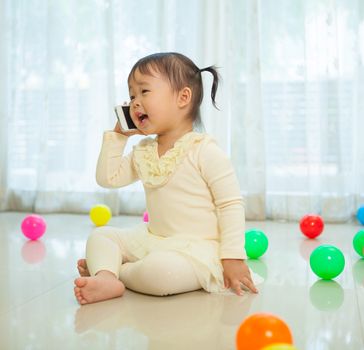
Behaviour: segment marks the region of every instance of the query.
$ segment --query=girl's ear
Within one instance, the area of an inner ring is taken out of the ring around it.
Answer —
[[[181,89],[178,94],[178,99],[177,104],[178,102],[178,107],[183,108],[187,106],[188,106],[191,101],[192,97],[192,92],[190,88],[189,87],[185,87]]]

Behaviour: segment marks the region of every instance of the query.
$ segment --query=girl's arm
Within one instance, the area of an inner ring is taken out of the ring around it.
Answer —
[[[240,191],[239,184],[230,160],[218,146],[213,141],[209,141],[201,147],[200,156],[200,165],[201,173],[207,184],[213,197],[217,213],[220,233],[220,259],[246,259],[245,244],[245,214],[243,200]]]
[[[133,166],[132,157],[132,152],[126,156],[122,156],[128,138],[128,134],[120,132],[120,128],[117,125],[113,131],[106,131],[103,136],[103,142],[97,164],[96,177],[96,181],[100,186],[108,188],[116,188],[125,186],[138,180],[137,174]]]
[[[220,235],[220,257],[224,271],[224,280],[226,288],[232,288],[236,294],[241,295],[242,291],[241,284],[244,285],[254,293],[258,292],[252,280],[248,266],[243,262],[246,258],[245,245],[245,215],[243,201],[240,191],[240,187],[230,160],[214,142],[209,142],[202,147],[200,155],[200,162],[201,172],[212,194],[214,200],[217,213]]]

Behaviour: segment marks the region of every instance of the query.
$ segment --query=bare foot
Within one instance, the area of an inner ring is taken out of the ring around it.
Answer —
[[[96,276],[88,277],[81,277],[77,278],[74,282],[75,283],[74,292],[76,298],[81,305],[88,304],[96,302],[110,299],[122,296],[125,290],[125,286],[114,274],[108,271],[99,271]]]
[[[91,276],[90,275],[87,265],[86,259],[79,259],[77,263],[77,268],[79,272],[80,276],[85,277]]]

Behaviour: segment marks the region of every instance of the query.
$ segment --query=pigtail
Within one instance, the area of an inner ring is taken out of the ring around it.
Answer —
[[[216,109],[219,109],[216,104],[215,98],[219,82],[219,75],[217,71],[215,66],[210,66],[199,70],[201,74],[201,72],[206,71],[210,72],[213,76],[213,81],[211,91],[211,97],[213,105]]]

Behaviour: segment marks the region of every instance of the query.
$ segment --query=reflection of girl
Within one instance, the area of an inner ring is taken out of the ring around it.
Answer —
[[[80,334],[89,331],[106,332],[111,340],[114,335],[118,342],[122,344],[122,336],[126,337],[126,343],[132,339],[135,348],[142,349],[156,349],[165,348],[182,349],[195,349],[199,344],[201,348],[220,349],[235,349],[235,335],[237,326],[250,312],[251,304],[254,298],[247,294],[239,298],[229,295],[213,293],[209,294],[198,291],[196,292],[177,295],[166,298],[155,298],[128,291],[123,299],[115,299],[107,303],[95,304],[88,308],[80,307],[77,311],[75,318],[75,331]]]
[[[244,246],[244,209],[236,176],[229,160],[209,135],[193,132],[193,124],[199,122],[199,108],[202,101],[203,91],[201,73],[206,70],[214,75],[211,93],[213,105],[218,84],[218,76],[214,67],[199,69],[189,58],[177,53],[160,53],[144,57],[136,63],[129,74],[130,114],[138,130],[125,133],[118,123],[113,131],[105,132],[97,168],[97,181],[101,186],[116,188],[125,186],[140,179],[145,189],[149,223],[132,229],[122,229],[110,227],[97,228],[87,241],[86,260],[79,260],[80,278],[75,280],[75,295],[80,304],[85,304],[121,296],[126,287],[139,292],[155,295],[167,295],[202,289],[211,292],[223,291],[225,287],[233,289],[236,294],[242,294],[242,285],[257,293],[248,268],[244,261],[246,257]],[[156,133],[157,138],[146,138],[137,145],[129,155],[121,157],[128,138],[134,134],[152,135]]]

